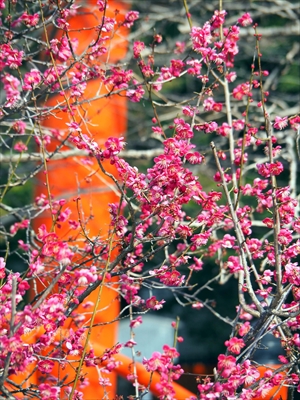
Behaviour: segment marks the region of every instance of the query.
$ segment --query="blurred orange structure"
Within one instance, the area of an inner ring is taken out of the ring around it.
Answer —
[[[63,198],[67,200],[66,206],[71,209],[73,218],[77,219],[78,215],[77,204],[73,199],[80,195],[80,206],[81,218],[87,218],[85,228],[90,237],[101,236],[107,236],[110,220],[108,208],[108,203],[117,202],[118,198],[114,191],[107,185],[107,180],[95,164],[88,167],[82,163],[80,157],[47,162],[49,191],[55,200]],[[118,95],[96,100],[77,106],[73,117],[80,126],[83,134],[89,135],[101,146],[109,136],[120,136],[126,134],[126,98]],[[114,290],[103,287],[100,303],[95,317],[94,324],[107,323],[106,325],[94,327],[90,337],[90,342],[94,345],[101,343],[103,349],[113,347],[117,341],[117,322],[109,323],[118,317],[119,309],[118,295]],[[85,51],[92,41],[97,39],[98,33],[96,27],[101,25],[103,13],[99,11],[96,0],[92,0],[81,7],[78,14],[69,20],[69,39],[76,38],[80,41],[76,50],[78,55]],[[126,37],[128,32],[126,28],[120,27],[110,42],[109,56],[105,62],[115,64],[125,56],[127,49]],[[94,368],[86,371],[90,384],[83,388],[84,399],[101,399],[105,395],[99,383],[98,371]],[[66,123],[70,122],[68,113],[57,110],[56,114],[44,120],[43,125],[50,129],[66,129]],[[127,7],[125,2],[112,1],[104,14],[108,17],[116,17],[117,21],[123,20]],[[99,80],[96,79],[88,84],[84,95],[85,99],[93,99],[102,94],[107,93]],[[67,382],[72,382],[76,373],[76,366],[71,364],[62,369],[57,362],[53,374],[59,378],[68,377]],[[87,328],[92,315],[83,308],[86,301],[96,304],[98,293],[96,289],[76,310],[77,314],[84,314]],[[48,194],[45,185],[45,176],[42,172],[38,177],[36,188],[36,195]],[[44,215],[35,221],[35,229],[44,223],[50,230],[52,222],[51,215]],[[70,234],[68,226],[62,225],[61,229],[56,229],[56,233],[61,240],[68,240]],[[109,398],[113,398],[116,392],[116,378],[115,374],[110,374],[111,386],[109,392]],[[47,102],[47,106],[55,106],[62,99],[58,97],[53,97]],[[77,330],[74,323],[70,318],[65,324],[66,328]],[[54,151],[60,143],[53,140],[47,150]],[[113,167],[108,163],[105,167],[108,171],[113,173]],[[62,31],[55,31],[55,37],[59,38]]]

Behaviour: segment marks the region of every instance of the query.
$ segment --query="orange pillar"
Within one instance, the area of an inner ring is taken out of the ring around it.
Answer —
[[[49,191],[55,200],[63,198],[67,200],[66,206],[72,211],[71,219],[78,220],[77,204],[73,199],[79,195],[80,199],[79,203],[82,220],[86,219],[85,229],[90,238],[98,236],[107,237],[110,220],[107,203],[119,201],[118,197],[107,185],[102,179],[109,181],[100,171],[93,159],[93,165],[85,165],[81,157],[47,162],[47,174],[49,182]],[[81,105],[71,104],[74,111],[73,119],[80,125],[82,132],[92,138],[101,146],[109,136],[121,136],[126,134],[126,98],[114,95],[103,99],[90,101]],[[87,7],[81,7],[78,15],[68,20],[69,26],[69,37],[80,39],[76,52],[79,56],[98,36],[96,26],[101,26],[103,12],[99,11],[95,0],[90,0]],[[111,289],[104,286],[98,311],[94,323],[108,322],[117,318],[119,311],[119,303],[117,293]],[[127,29],[121,27],[110,42],[108,55],[104,55],[103,60],[110,64],[116,63],[125,56],[127,44],[126,39]],[[117,342],[117,323],[93,328],[90,339],[91,343],[101,343],[104,349],[112,347]],[[87,371],[90,384],[82,390],[84,394],[84,400],[101,399],[103,394],[102,388],[99,384],[98,372],[94,369]],[[56,111],[51,115],[43,120],[43,126],[50,129],[58,129],[67,130],[67,125],[70,121],[70,116],[68,112]],[[77,100],[90,100],[101,94],[107,93],[105,88],[101,88],[101,81],[96,79],[88,83],[83,98]],[[115,1],[108,1],[109,8],[105,12],[106,17],[117,17],[118,22],[123,20],[126,3]],[[67,377],[66,382],[71,382],[75,375],[75,364],[62,367],[57,363],[54,374],[60,379]],[[40,173],[36,182],[35,195],[48,194],[44,172]],[[69,229],[68,223],[63,223],[60,228],[55,227],[55,232],[61,240],[67,240],[74,234]],[[34,221],[35,230],[44,223],[50,231],[52,223],[51,215],[44,214]],[[50,107],[64,100],[64,96],[56,96],[49,99],[46,105]],[[111,373],[112,377],[112,385],[109,389],[109,397],[113,399],[116,389],[116,376]],[[48,152],[55,151],[60,142],[54,139],[47,147]],[[96,304],[98,289],[85,300]],[[48,32],[50,37],[60,38],[65,32],[62,31]],[[69,319],[64,326],[76,330],[76,324]],[[82,304],[76,309],[75,313],[88,313]],[[106,169],[113,174],[114,170],[109,162],[104,164]],[[86,326],[89,326],[91,313],[86,315]],[[46,286],[51,281],[50,277],[42,283]],[[31,381],[41,378],[42,374],[37,374]],[[44,287],[38,282],[37,286],[40,291]],[[121,12],[115,14],[116,8]],[[70,93],[66,92],[67,98]]]

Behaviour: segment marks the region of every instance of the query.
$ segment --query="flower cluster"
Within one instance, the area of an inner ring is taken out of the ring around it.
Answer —
[[[173,388],[172,383],[174,380],[178,380],[184,371],[182,369],[180,365],[174,365],[174,361],[179,355],[178,351],[174,348],[164,345],[163,348],[163,353],[158,352],[154,352],[150,359],[144,359],[143,363],[148,371],[151,372],[158,371],[160,374],[160,382],[156,386],[159,392],[159,399],[173,399],[175,395],[175,392]]]
[[[99,322],[98,326],[110,325],[129,310],[131,330],[143,322],[139,313],[160,311],[168,301],[158,294],[158,289],[168,289],[180,303],[195,310],[209,309],[219,316],[202,293],[213,285],[237,279],[239,303],[230,338],[224,342],[225,354],[219,355],[214,379],[207,377],[198,382],[199,399],[249,399],[266,395],[268,391],[282,385],[299,386],[299,379],[294,372],[267,369],[262,375],[252,360],[256,344],[268,332],[281,340],[282,352],[278,360],[294,371],[299,354],[300,301],[300,226],[295,154],[284,134],[299,135],[300,116],[269,115],[268,105],[269,93],[262,87],[270,72],[261,68],[260,35],[255,35],[258,64],[251,65],[251,78],[240,80],[233,69],[239,49],[240,33],[253,22],[249,13],[245,13],[230,27],[226,26],[226,11],[218,10],[201,26],[193,25],[188,39],[176,42],[161,65],[156,47],[164,44],[162,35],[155,33],[149,46],[146,39],[133,41],[131,58],[115,63],[108,62],[111,51],[120,38],[139,18],[139,11],[111,12],[107,1],[97,0],[95,9],[102,15],[96,25],[90,27],[93,39],[85,46],[78,38],[73,19],[79,13],[74,5],[43,9],[21,5],[3,14],[0,28],[5,38],[0,45],[0,67],[3,90],[0,112],[5,132],[3,136],[4,160],[10,157],[7,182],[1,195],[1,208],[14,220],[0,230],[5,239],[5,257],[0,257],[0,367],[3,372],[0,389],[8,397],[13,394],[44,399],[57,399],[61,394],[80,399],[88,382],[80,367],[97,369],[98,383],[106,392],[112,384],[109,378],[121,365],[116,356],[122,346],[118,344],[99,353],[92,340],[95,319],[114,302],[124,299],[124,310],[112,321]],[[154,113],[148,126],[144,120],[139,129],[148,130],[161,146],[150,164],[140,169],[122,157],[126,148],[125,138],[110,131],[104,140],[92,136],[95,130],[106,130],[105,126],[95,126],[110,101],[125,98],[134,103],[149,102]],[[161,399],[175,399],[177,395],[173,384],[184,372],[175,362],[180,355],[176,348],[164,345],[162,353],[156,351],[142,363],[148,372],[160,374],[156,390]],[[55,196],[57,183],[63,184],[63,176],[57,176],[57,182],[48,179],[52,169],[71,156],[86,173],[84,180],[76,176],[78,195]],[[7,194],[37,175],[44,174],[45,191],[23,212],[6,205]],[[183,75],[194,95],[175,104],[176,112],[164,115],[159,109],[173,106],[173,100],[166,100],[170,81],[180,82]],[[94,220],[93,209],[104,206],[110,219],[106,226],[97,219],[98,231],[91,233],[89,223]],[[100,297],[112,292],[117,296],[100,310],[88,297],[98,289]],[[94,205],[91,193],[98,190],[106,197],[108,190],[114,191],[114,201]],[[27,265],[24,273],[11,272],[10,259],[14,268],[16,255]],[[206,273],[209,264],[214,278],[200,288],[197,279]],[[58,363],[62,371],[70,367],[77,372],[75,379],[63,374],[54,376]],[[33,167],[19,168],[24,160],[39,160]],[[31,374],[42,374],[42,379],[35,385],[30,385]],[[11,251],[10,242],[18,231],[22,237]],[[18,375],[24,376],[25,387],[12,384]],[[49,217],[50,225],[36,223],[41,215]],[[54,129],[49,130],[46,123],[51,118],[58,122]],[[123,345],[133,349],[137,343],[133,337]],[[138,387],[139,375],[131,374],[129,378]],[[90,114],[88,109],[95,99],[98,108]],[[213,138],[209,149],[203,149],[208,137]],[[100,187],[90,184],[94,176],[99,179]],[[31,137],[40,153],[32,152]],[[90,195],[87,216],[86,193]],[[0,10],[8,5],[0,0]],[[46,37],[40,35],[40,23]],[[50,35],[52,28],[60,33]]]

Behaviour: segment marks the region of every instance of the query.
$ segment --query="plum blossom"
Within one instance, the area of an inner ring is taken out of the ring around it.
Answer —
[[[146,300],[146,304],[147,308],[155,310],[158,310],[162,308],[164,303],[165,303],[165,300],[158,301],[155,296],[152,296],[152,297]]]
[[[21,66],[23,61],[24,51],[20,51],[12,47],[11,45],[7,44],[1,44],[0,47],[0,70],[4,69],[5,66],[11,69],[16,69]]]
[[[51,370],[52,372],[54,366],[54,362],[51,360],[46,360],[46,359],[38,362],[37,366],[39,370],[43,373],[47,373],[45,374],[51,373]]]
[[[203,162],[204,158],[205,157],[198,152],[194,152],[192,153],[187,153],[186,156],[187,161],[191,164],[200,164]]]
[[[138,316],[137,318],[130,321],[130,328],[134,328],[138,327],[141,323],[142,325],[142,316]]]
[[[17,104],[21,99],[20,90],[19,92],[20,83],[19,79],[18,79],[12,75],[8,74],[4,74],[4,75],[1,79],[2,82],[4,86],[3,87],[6,94],[6,99],[5,106],[8,107],[13,107],[17,105]]]
[[[207,21],[202,28],[198,27],[192,27],[191,36],[193,48],[196,52],[200,53],[212,42],[211,27],[210,25]]]
[[[243,97],[251,95],[250,88],[251,90],[249,82],[245,82],[247,83],[240,84],[235,88],[233,90],[233,97],[237,100],[241,100]]]
[[[133,24],[139,17],[139,12],[137,11],[129,11],[125,16],[125,20],[123,24],[125,26],[128,28],[130,28]]]
[[[229,351],[234,354],[240,354],[242,348],[245,347],[245,344],[243,340],[236,337],[232,337],[230,340],[225,341],[225,344]]]
[[[41,400],[57,400],[58,397],[60,393],[61,389],[60,387],[47,384],[48,383],[43,383],[38,386],[40,397]]]
[[[136,41],[135,43],[134,41],[133,50],[134,58],[138,58],[141,57],[141,53],[145,48],[145,43],[140,41]]]
[[[253,22],[253,21],[249,13],[247,13],[243,14],[238,20],[238,23],[243,26],[245,27],[252,24]]]
[[[277,129],[281,130],[285,128],[286,126],[287,128],[288,122],[288,117],[284,117],[282,118],[277,116],[276,118],[275,116],[275,121],[273,125],[275,129]]]
[[[20,141],[16,143],[13,148],[14,148],[14,150],[21,152],[28,150],[27,146],[21,141]]]
[[[52,39],[50,42],[50,49],[53,55],[60,61],[64,62],[68,60],[72,56],[72,52],[70,46],[69,39],[65,36],[63,36],[60,40],[56,39]],[[75,39],[71,41],[71,45],[74,51],[76,50],[78,43],[79,42]]]
[[[29,72],[25,73],[24,78],[24,84],[22,87],[23,90],[32,90],[38,86],[41,82],[42,78],[40,73],[37,69],[33,69]]]

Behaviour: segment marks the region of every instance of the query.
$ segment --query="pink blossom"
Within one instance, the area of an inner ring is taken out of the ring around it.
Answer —
[[[185,63],[190,66],[187,71],[188,74],[191,75],[195,76],[200,75],[202,66],[202,63],[198,60],[189,60]]]
[[[228,351],[229,351],[234,354],[240,354],[242,348],[245,347],[245,344],[243,340],[236,337],[232,337],[232,338],[226,341],[225,342],[226,347],[228,347]]]
[[[137,11],[129,11],[125,16],[125,20],[123,24],[125,26],[128,28],[130,28],[133,24],[139,17],[139,12]]]
[[[300,218],[297,218],[293,223],[293,228],[295,232],[300,233]]]
[[[30,221],[31,220],[26,219],[21,222],[18,222],[14,224],[10,227],[10,230],[11,234],[15,234],[19,229],[27,229],[29,227]]]
[[[213,98],[211,97],[209,97],[203,101],[203,106],[205,111],[209,111],[213,110],[213,107],[215,103]]]
[[[298,346],[296,347],[300,347],[300,338],[299,333],[295,333],[292,338],[292,341],[293,345]]]
[[[31,27],[29,26],[33,27],[37,25],[40,17],[38,13],[36,13],[32,15],[30,15],[26,12],[19,17],[19,21],[22,21],[26,26]]]
[[[73,220],[69,220],[68,222],[70,226],[70,228],[75,230],[79,228],[80,227],[80,223],[77,221]]]
[[[281,245],[288,245],[292,240],[292,231],[287,229],[281,229],[278,234],[278,240]]]
[[[164,366],[164,364],[161,353],[157,352],[154,352],[149,360],[145,359],[144,357],[143,362],[148,372],[159,370],[163,370]]]
[[[218,124],[214,121],[211,122],[202,124],[197,124],[194,126],[195,130],[199,131],[204,129],[205,133],[210,133],[218,130]]]
[[[197,234],[193,235],[191,239],[191,240],[193,244],[191,247],[192,252],[193,251],[198,247],[200,247],[207,244],[209,237],[210,239],[211,233],[212,232],[204,232],[206,233]]]
[[[75,271],[75,283],[80,286],[85,286],[90,284],[91,283],[95,282],[98,278],[95,267],[90,267],[92,268],[88,269],[83,268]]]
[[[32,90],[38,86],[42,79],[41,76],[40,72],[36,69],[32,69],[32,70],[24,75],[24,81],[23,90]]]
[[[212,29],[216,29],[223,25],[225,21],[225,17],[227,13],[225,10],[216,10],[215,9],[214,14],[211,19],[212,23]]]
[[[233,90],[233,96],[236,100],[240,100],[245,96],[251,95],[250,94],[250,86],[249,82],[245,82],[247,83],[240,84],[235,88]]]
[[[300,268],[298,265],[298,263],[288,263],[285,267],[285,271],[283,277],[283,283],[287,282],[287,281],[292,284],[294,284],[298,286],[300,285]]]
[[[68,29],[69,25],[69,23],[63,18],[57,18],[56,23],[59,28],[64,30],[66,31]]]
[[[284,364],[288,364],[289,362],[289,360],[285,357],[283,355],[279,355],[278,358],[280,362]]]
[[[100,24],[99,29],[100,27],[102,32],[106,32],[107,33],[113,31],[114,27],[116,23],[116,20],[113,18],[107,17],[103,17],[101,25]]]
[[[198,152],[194,152],[192,153],[187,153],[186,156],[187,161],[191,164],[200,164],[203,162],[204,158],[205,157]]]
[[[181,286],[183,283],[185,279],[185,276],[182,276],[179,271],[173,270],[172,271],[168,271],[163,274],[159,276],[160,281],[166,285],[171,286]]]
[[[269,177],[272,175],[274,175],[275,176],[280,174],[283,170],[283,166],[281,162],[278,161],[274,163],[257,164],[257,169],[259,174],[265,177]]]
[[[164,303],[165,303],[165,300],[158,301],[155,296],[152,296],[152,297],[146,300],[146,304],[147,308],[155,310],[158,310],[162,308]]]
[[[132,339],[128,341],[124,344],[124,347],[130,348],[134,347],[137,343],[133,340]]]
[[[11,69],[16,69],[22,65],[23,58],[24,54],[24,51],[20,51],[16,49],[12,48],[12,46],[8,44],[1,44],[0,47],[0,65],[2,70],[5,65]]]
[[[19,102],[21,98],[19,89],[20,83],[20,81],[12,75],[8,74],[5,74],[1,79],[1,80],[4,85],[4,90],[6,93],[6,99],[5,106],[8,107],[14,107]]]
[[[130,101],[135,102],[140,102],[143,97],[145,93],[145,91],[141,85],[139,85],[134,89],[128,89],[126,92],[126,96],[128,97]],[[136,84],[139,82],[135,80],[133,80],[133,84],[137,85]]]
[[[229,255],[228,260],[226,263],[226,267],[229,269],[230,273],[235,273],[241,270],[243,270],[243,267],[240,262],[238,257],[234,256],[230,256]]]
[[[133,50],[134,58],[138,58],[141,57],[141,53],[145,48],[145,44],[144,42],[136,41],[135,43],[134,41]]]
[[[192,308],[196,309],[200,309],[204,308],[204,304],[200,302],[196,302],[192,304]]]
[[[26,123],[22,121],[16,121],[12,126],[12,127],[14,130],[16,132],[20,134],[24,134],[26,129]]]
[[[50,42],[50,49],[53,55],[60,61],[64,62],[68,60],[72,55],[72,53],[69,42],[66,36],[63,36],[60,40],[56,39],[52,39]],[[76,40],[74,39],[71,43],[73,50],[76,50],[77,44],[78,44]]]
[[[216,130],[219,135],[226,137],[232,132],[232,130],[231,126],[224,122],[222,125],[217,128],[217,130]]]
[[[0,279],[4,279],[5,277],[5,268],[6,264],[3,257],[0,257]]]
[[[54,90],[60,88],[59,82],[59,78],[61,78],[63,74],[65,68],[63,66],[59,65],[58,65],[54,68],[55,67],[51,67],[45,70],[44,75],[44,83],[47,85],[51,86],[51,89]]]
[[[194,271],[199,271],[203,269],[203,264],[204,264],[202,260],[198,259],[197,257],[193,257],[194,264],[193,262],[192,266],[191,264],[189,268]]]
[[[172,76],[177,77],[179,77],[185,65],[183,61],[179,60],[173,60],[175,59],[171,60],[171,65],[169,70]]]
[[[197,111],[195,107],[187,106],[183,106],[182,109],[183,114],[189,116],[189,117],[193,117],[196,113],[197,115]]]
[[[258,294],[258,295],[264,299],[267,299],[272,291],[272,287],[269,287],[264,289],[259,289],[254,292]]]
[[[286,126],[287,128],[288,122],[288,117],[284,117],[282,118],[277,116],[276,118],[275,116],[275,121],[273,125],[275,129],[279,129],[281,130],[285,128]]]
[[[188,139],[193,137],[193,132],[190,125],[180,118],[175,118],[174,121],[175,125],[175,129],[176,133],[175,138],[179,140],[182,139]]]
[[[107,7],[108,7],[106,0],[97,0],[97,4],[99,9],[99,11],[103,12],[106,8]]]
[[[142,59],[139,63],[139,65],[141,69],[142,75],[146,78],[150,78],[154,76],[154,72],[150,65],[146,65],[143,61]],[[162,85],[157,85],[160,86]],[[156,86],[155,84],[154,86]]]
[[[223,354],[220,354],[218,357],[218,363],[217,368],[218,366],[218,371],[221,375],[222,377],[226,377],[230,376],[233,371],[235,370],[236,366],[236,361],[235,357],[231,355],[227,356]]]
[[[111,68],[111,75],[107,76],[105,83],[108,84],[112,85],[114,89],[127,89],[130,81],[133,77],[133,71],[131,70],[127,70],[127,71],[120,68]]]
[[[26,151],[28,150],[27,146],[21,141],[20,141],[16,143],[13,148],[14,148],[14,150],[21,152]]]
[[[278,161],[274,163],[270,163],[269,167],[270,175],[274,175],[276,176],[280,174],[283,170],[284,169],[282,163]]]
[[[40,394],[40,399],[43,400],[57,400],[57,399],[59,396],[61,389],[60,387],[47,384],[48,383],[42,383],[44,384],[40,384],[38,387]]]
[[[250,323],[251,322],[247,321],[241,325],[240,326],[238,332],[238,333],[240,336],[244,336],[250,331],[251,327]]]
[[[175,47],[174,53],[177,54],[182,54],[185,50],[186,44],[183,42],[179,42],[179,41],[175,43],[176,49]]]
[[[231,83],[235,81],[237,76],[236,72],[232,71],[228,73],[226,73],[225,77],[228,82]]]
[[[210,25],[207,21],[202,28],[198,27],[192,27],[191,35],[193,50],[194,50],[199,53],[203,52],[203,50],[212,42],[211,27]]]
[[[300,127],[300,116],[296,116],[292,118],[290,118],[289,122],[292,129],[296,131],[298,131]]]
[[[245,124],[245,120],[233,120],[233,127],[234,129],[239,131],[240,130],[244,129]]]
[[[43,373],[47,373],[45,374],[51,373],[51,370],[52,372],[54,366],[54,362],[51,360],[45,360],[47,359],[39,361],[37,365],[39,370]]]
[[[143,317],[139,316],[137,318],[130,321],[130,328],[135,328],[139,326],[141,323],[142,325],[142,318]]]
[[[124,139],[124,137],[117,138],[115,137],[109,137],[105,143],[106,150],[111,154],[109,155],[116,155],[125,148],[126,143]]]
[[[244,26],[244,27],[249,25],[253,23],[253,21],[249,13],[247,13],[243,14],[238,20],[238,23],[243,26]]]
[[[227,248],[231,248],[233,247],[236,240],[236,238],[235,237],[228,234],[225,234],[222,241],[222,247]]]
[[[153,37],[153,38],[156,43],[160,43],[164,40],[163,39],[162,35],[159,34],[155,34]]]

